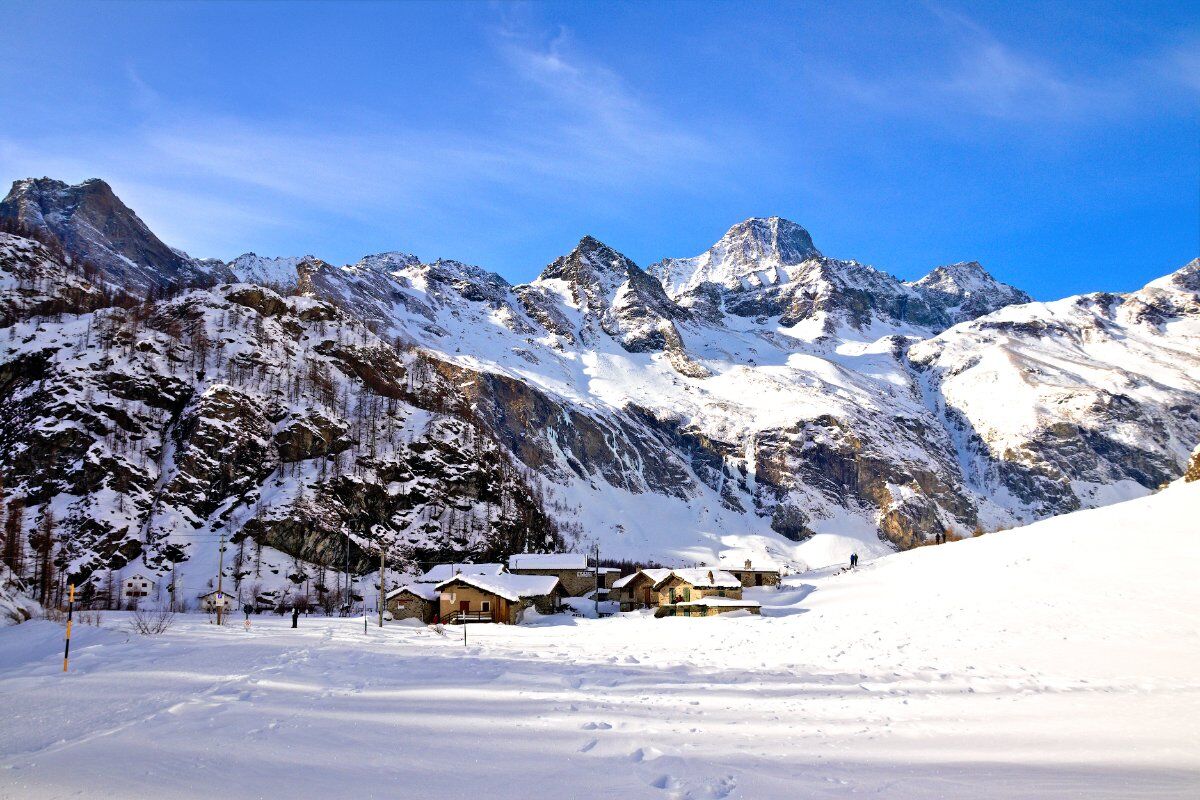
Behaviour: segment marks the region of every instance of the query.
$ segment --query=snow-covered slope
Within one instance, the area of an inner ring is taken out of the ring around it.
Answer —
[[[302,617],[298,630],[274,614],[218,629],[202,615],[181,616],[163,637],[130,637],[125,615],[105,611],[102,627],[76,625],[71,674],[61,675],[62,628],[43,621],[0,630],[0,794],[31,800],[79,795],[201,797],[481,797],[522,800],[546,786],[562,797],[687,798],[691,800],[878,797],[899,800],[1193,798],[1200,783],[1200,645],[1195,622],[1200,615],[1200,552],[1193,532],[1200,484],[1190,483],[1121,505],[1067,515],[1018,530],[887,556],[853,572],[793,576],[781,590],[746,590],[764,605],[762,618],[655,619],[639,612],[600,620],[556,616],[519,626],[471,625],[467,640],[398,624],[364,630],[359,619]]]
[[[1180,475],[1200,429],[1200,298],[1195,290],[1199,260],[1129,295],[1090,294],[1054,302],[1014,306],[954,328],[909,349],[909,360],[921,370],[960,445],[970,483],[1013,508],[1037,516],[1129,498]]]

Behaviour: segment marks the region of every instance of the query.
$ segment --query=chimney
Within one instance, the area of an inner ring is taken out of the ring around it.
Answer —
[[[750,559],[746,559],[744,569],[748,570],[752,568],[752,563]]]

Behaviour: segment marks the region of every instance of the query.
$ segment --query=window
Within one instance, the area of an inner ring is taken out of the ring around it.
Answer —
[[[490,601],[481,601],[481,610],[484,612],[488,612],[491,610],[490,605]]]
[[[727,592],[723,589],[719,589],[718,592],[718,596],[721,597],[725,597]]]

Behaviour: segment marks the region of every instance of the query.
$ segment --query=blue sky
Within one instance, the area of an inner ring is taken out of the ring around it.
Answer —
[[[1200,17],[1195,3],[1062,3],[1028,6],[1003,3],[439,4],[6,4],[0,46],[0,180],[43,174],[72,181],[101,176],[168,242],[201,256],[316,254],[337,264],[389,248],[480,263],[514,281],[526,280],[588,233],[646,265],[664,256],[694,256],[745,217],[779,214],[806,226],[823,252],[913,278],[938,264],[972,259],[1043,300],[1088,290],[1130,290],[1200,255]]]

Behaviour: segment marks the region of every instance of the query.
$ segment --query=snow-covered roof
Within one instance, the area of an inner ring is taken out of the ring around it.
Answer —
[[[508,563],[509,569],[576,570],[588,569],[586,554],[574,553],[523,553],[510,556]]]
[[[663,577],[656,581],[655,586],[659,585],[672,575],[695,587],[730,588],[741,588],[741,581],[735,576],[723,570],[704,567],[699,568],[675,569],[669,571],[669,575]]]
[[[754,608],[760,607],[760,603],[752,600],[742,600],[733,598],[713,597],[706,597],[688,601],[681,601],[674,604],[676,606],[700,606],[723,607]]]
[[[644,569],[627,576],[622,577],[615,581],[612,588],[617,589],[622,588],[627,585],[640,575],[645,575],[651,580],[652,584],[656,585],[670,575],[672,570],[663,568],[656,568],[654,569]]]
[[[460,581],[468,585],[504,598],[511,601],[516,601],[523,597],[536,597],[550,594],[559,584],[559,579],[553,576],[521,575],[503,573],[496,575],[476,575],[460,574],[438,584],[436,588],[440,591],[455,581]]]
[[[227,591],[221,590],[222,591],[212,590],[208,592],[197,596],[201,599],[212,596],[220,595],[222,599],[228,598],[229,599],[233,599],[233,594]]]
[[[386,599],[390,600],[402,593],[408,592],[429,601],[436,601],[439,597],[439,592],[436,587],[428,584],[415,584],[406,584],[391,591],[386,594]]]
[[[416,579],[416,583],[439,583],[449,579],[460,573],[466,575],[498,575],[505,572],[505,565],[497,563],[471,564],[467,563],[448,563],[436,565]]]

